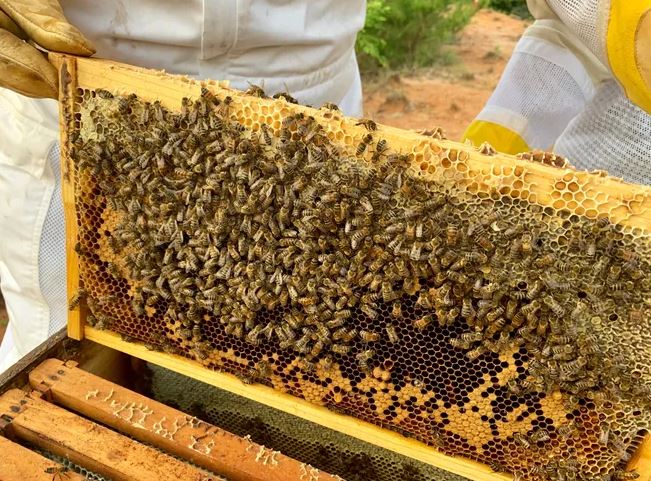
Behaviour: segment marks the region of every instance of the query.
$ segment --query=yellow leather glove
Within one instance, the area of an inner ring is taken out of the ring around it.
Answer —
[[[94,47],[79,30],[67,21],[57,0],[0,0],[0,87],[5,87],[27,96],[57,98],[58,82],[56,71],[41,52],[27,42],[30,41],[47,50],[86,56],[96,53]]]

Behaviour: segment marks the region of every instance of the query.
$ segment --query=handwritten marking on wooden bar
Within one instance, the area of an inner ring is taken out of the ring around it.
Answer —
[[[21,390],[13,389],[0,396],[0,413],[11,413],[11,421],[6,428],[11,435],[58,455],[69,458],[72,462],[116,481],[141,481],[146,480],[167,481],[203,481],[221,479],[207,473],[202,470],[127,437],[37,397],[31,397]]]
[[[30,383],[36,388],[47,391],[55,402],[132,436],[141,441],[149,443],[235,481],[336,481],[338,478],[306,465],[302,468],[300,463],[278,452],[255,443],[248,437],[238,437],[217,427],[86,372],[73,366],[68,366],[56,359],[48,359],[30,373]],[[57,380],[52,380],[52,373],[57,373]]]

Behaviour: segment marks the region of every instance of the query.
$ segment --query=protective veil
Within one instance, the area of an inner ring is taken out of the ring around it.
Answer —
[[[576,168],[591,170],[605,170],[626,180],[639,183],[651,183],[651,0],[626,1],[592,0],[528,0],[528,6],[536,20],[517,45],[501,79],[491,98],[463,136],[477,144],[488,140],[499,150],[512,153],[535,149],[550,150],[567,157]]]
[[[227,79],[234,88],[248,88],[250,82],[261,86],[270,94],[286,90],[303,103],[319,106],[325,102],[337,103],[347,115],[362,115],[361,83],[354,52],[356,33],[364,24],[365,0],[292,1],[266,0],[156,0],[108,0],[100,2],[81,0],[62,0],[63,13],[96,47],[98,56],[200,78]],[[57,113],[55,101],[26,98],[12,91],[0,89],[0,185],[0,278],[10,317],[8,333],[0,349],[0,373],[66,323],[64,224],[58,182]],[[38,2],[23,0],[0,0],[0,7],[10,4],[24,12]],[[44,5],[56,5],[55,0],[41,0]]]

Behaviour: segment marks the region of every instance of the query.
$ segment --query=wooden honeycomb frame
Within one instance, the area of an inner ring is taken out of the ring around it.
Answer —
[[[431,159],[440,158],[442,153],[453,151],[463,168],[453,182],[464,183],[472,191],[477,193],[509,195],[547,206],[594,218],[606,215],[614,222],[644,231],[651,231],[651,188],[630,185],[599,173],[579,172],[532,163],[523,163],[512,156],[502,155],[486,156],[470,146],[444,140],[428,139],[414,133],[381,125],[382,135],[396,151],[414,152],[415,164],[428,177],[436,180],[438,173],[429,169]],[[344,416],[261,385],[244,385],[232,375],[208,371],[192,361],[173,355],[149,351],[141,345],[122,341],[119,336],[84,325],[83,307],[70,312],[68,325],[69,335],[77,339],[86,338],[174,370],[255,400],[455,473],[476,480],[509,479],[506,475],[494,473],[490,468],[468,460],[446,456],[421,443],[348,416]],[[70,115],[72,98],[76,88],[106,89],[118,93],[134,93],[144,100],[159,100],[166,108],[179,109],[182,97],[196,97],[200,95],[201,84],[184,78],[101,60],[81,59],[53,54],[51,58],[60,67],[62,114],[61,118],[63,190],[68,240],[76,238],[77,228],[73,186],[66,174],[71,168],[71,160],[67,155],[67,130],[73,120]],[[346,133],[336,139],[353,151],[358,140],[365,132],[355,119],[335,118],[327,112],[241,96],[229,89],[235,115],[248,109],[256,102],[283,115],[299,111],[308,112],[324,125],[336,123],[335,129]],[[75,242],[68,242],[68,290],[70,297],[77,290],[79,282],[77,253],[72,248]],[[639,469],[649,480],[651,475],[651,455],[647,441],[630,463],[630,467]],[[594,196],[578,199],[572,192],[591,192]],[[506,189],[506,183],[520,182],[521,188],[514,190]],[[225,87],[214,82],[208,86],[216,93]]]

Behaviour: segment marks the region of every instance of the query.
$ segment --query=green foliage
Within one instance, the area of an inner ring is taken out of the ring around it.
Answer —
[[[356,47],[363,71],[376,70],[381,67],[393,69],[423,67],[435,64],[446,57],[442,53],[442,47],[453,40],[456,33],[468,23],[475,11],[472,0],[368,0],[366,25],[358,36]]]
[[[530,18],[530,14],[526,4],[526,0],[489,0],[489,4],[490,8],[517,16],[521,18]]]
[[[373,61],[383,67],[388,67],[388,60],[385,54],[386,44],[386,40],[382,37],[383,27],[391,10],[389,6],[385,4],[385,0],[369,0],[367,4],[366,19],[364,28],[358,35],[356,45],[357,52],[367,57],[367,61]]]

